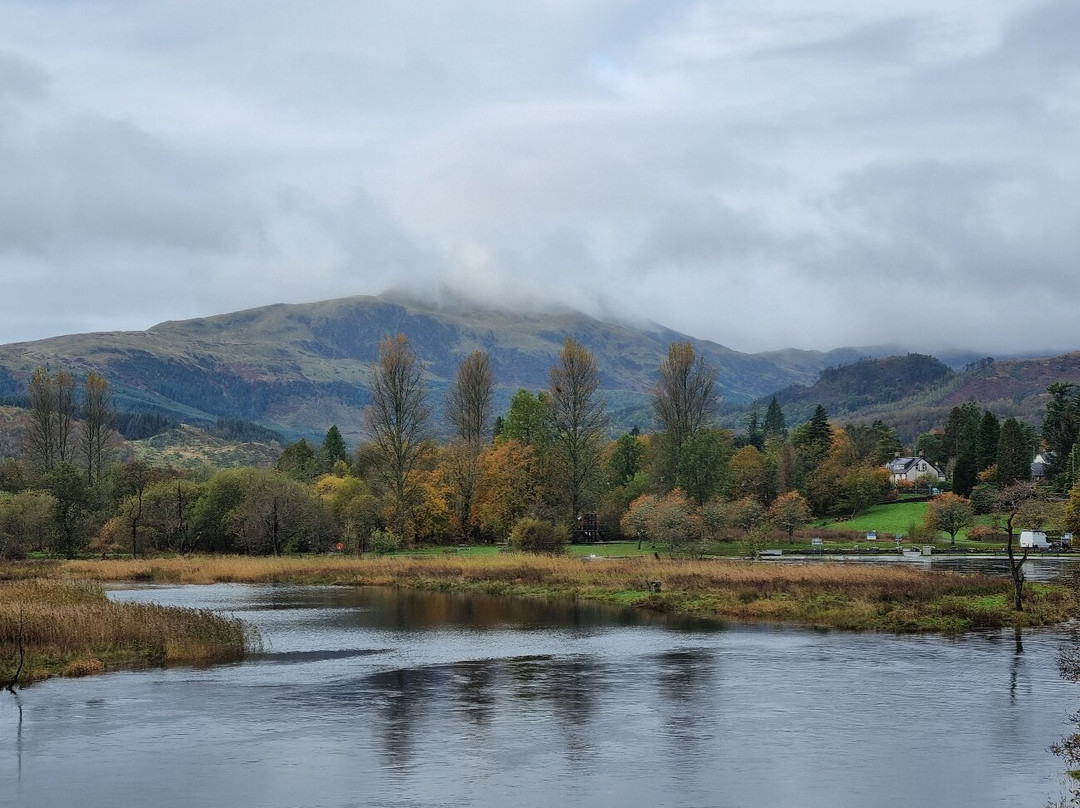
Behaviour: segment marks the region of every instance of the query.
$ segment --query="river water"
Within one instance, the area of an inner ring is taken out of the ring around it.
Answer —
[[[240,615],[261,629],[266,648],[241,663],[204,669],[180,668],[120,672],[77,680],[52,680],[0,698],[0,806],[7,808],[183,807],[414,806],[797,806],[808,808],[1041,806],[1063,793],[1062,765],[1046,748],[1067,731],[1066,715],[1080,706],[1080,687],[1058,678],[1054,656],[1065,637],[1058,631],[981,633],[957,639],[713,625],[595,607],[370,589],[217,585],[117,590],[113,598],[212,608]]]

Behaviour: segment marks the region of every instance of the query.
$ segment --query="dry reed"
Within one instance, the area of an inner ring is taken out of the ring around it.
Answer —
[[[7,681],[13,674],[20,641],[27,652],[27,677],[40,678],[41,671],[80,675],[108,667],[136,664],[207,663],[240,659],[248,639],[244,623],[203,610],[184,609],[150,604],[115,603],[108,600],[99,585],[59,580],[22,580],[0,585],[0,681]]]
[[[1065,587],[1031,586],[1027,611],[1016,615],[1007,607],[1008,581],[996,577],[858,564],[769,564],[732,561],[635,560],[595,560],[509,554],[478,557],[429,556],[360,558],[339,556],[266,558],[217,556],[140,560],[74,561],[52,566],[47,574],[91,579],[187,583],[236,582],[399,586],[405,588],[482,592],[535,597],[592,599],[662,611],[739,620],[766,620],[855,629],[958,631],[981,626],[1046,624],[1066,619],[1071,596]],[[1,566],[0,577],[18,577],[21,573]],[[649,592],[649,581],[662,581],[662,593]]]

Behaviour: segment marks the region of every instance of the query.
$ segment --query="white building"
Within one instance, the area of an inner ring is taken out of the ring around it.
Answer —
[[[894,483],[904,481],[915,482],[916,479],[925,474],[934,474],[940,482],[946,478],[944,472],[934,464],[922,457],[900,457],[889,462],[886,466]]]

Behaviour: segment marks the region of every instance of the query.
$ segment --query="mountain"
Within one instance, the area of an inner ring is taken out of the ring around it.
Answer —
[[[109,379],[119,409],[158,411],[178,421],[199,425],[213,424],[218,418],[242,419],[269,427],[288,437],[319,438],[335,422],[351,442],[360,438],[360,412],[367,399],[367,373],[382,338],[403,332],[425,366],[436,406],[464,355],[479,348],[489,351],[497,382],[496,411],[503,411],[516,389],[543,390],[566,336],[574,337],[597,355],[602,385],[616,429],[650,425],[647,394],[671,342],[688,341],[719,369],[719,390],[728,404],[744,404],[769,392],[795,384],[811,384],[825,368],[888,352],[888,348],[844,348],[829,352],[789,350],[755,354],[743,353],[654,324],[639,326],[597,319],[569,308],[536,312],[507,311],[459,299],[433,303],[397,294],[377,297],[355,297],[305,304],[281,304],[210,317],[161,323],[145,331],[80,334],[0,346],[0,396],[11,400],[23,394],[35,367],[64,368],[80,376],[93,369]]]
[[[824,369],[813,386],[793,385],[776,392],[775,397],[785,413],[785,418],[797,423],[808,420],[818,403],[823,405],[832,417],[841,418],[876,408],[889,407],[945,385],[958,374],[934,356],[911,353],[905,355],[861,359],[849,364]]]
[[[1016,416],[1037,425],[1041,423],[1047,399],[1046,388],[1052,383],[1062,381],[1080,383],[1080,351],[1050,357],[996,361],[987,357],[955,372],[933,357],[918,354],[861,360],[846,366],[826,369],[812,386],[794,385],[775,392],[789,425],[805,421],[819,402],[837,422],[868,422],[879,419],[896,428],[901,440],[910,443],[919,433],[944,426],[952,407],[973,401],[1002,417]],[[760,409],[769,399],[764,397],[756,403]]]

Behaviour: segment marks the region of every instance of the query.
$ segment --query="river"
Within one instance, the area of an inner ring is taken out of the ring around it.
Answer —
[[[240,616],[259,627],[266,647],[241,663],[204,669],[178,668],[120,672],[77,680],[55,679],[0,698],[0,804],[6,808],[365,806],[618,806],[862,808],[869,806],[1040,806],[1063,793],[1062,764],[1046,748],[1067,731],[1066,714],[1080,706],[1080,687],[1058,679],[1055,658],[1063,633],[995,631],[952,638],[715,625],[589,606],[371,589],[228,585],[116,589],[111,597],[217,609]]]

